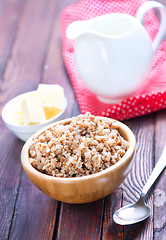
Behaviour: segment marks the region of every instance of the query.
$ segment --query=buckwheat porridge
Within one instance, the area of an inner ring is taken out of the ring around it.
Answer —
[[[123,157],[129,146],[128,143],[120,134],[115,120],[113,123],[110,119],[106,118],[102,120],[98,117],[91,115],[89,112],[84,115],[75,116],[70,123],[65,125],[61,124],[55,126],[45,131],[36,138],[33,139],[29,149],[29,160],[33,167],[43,173],[58,177],[78,177],[92,174],[103,170],[111,166],[117,162]]]

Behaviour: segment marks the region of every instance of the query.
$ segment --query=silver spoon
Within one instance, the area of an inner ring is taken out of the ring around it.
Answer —
[[[113,216],[113,220],[118,224],[123,225],[127,225],[136,223],[141,221],[149,217],[151,209],[145,204],[145,197],[147,193],[153,184],[165,167],[166,165],[166,145],[165,147],[160,158],[157,163],[150,176],[143,189],[139,199],[136,203],[125,206],[116,211]]]

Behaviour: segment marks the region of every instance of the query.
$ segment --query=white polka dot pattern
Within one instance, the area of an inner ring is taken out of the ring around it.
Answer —
[[[95,115],[107,116],[116,119],[122,120],[139,116],[153,112],[161,109],[166,108],[166,41],[163,41],[153,59],[152,67],[148,77],[146,80],[144,85],[132,96],[115,105],[110,105],[102,103],[98,100],[95,94],[88,89],[80,78],[76,68],[74,57],[74,41],[67,39],[65,33],[68,26],[71,22],[78,20],[85,20],[104,14],[116,12],[128,13],[134,16],[142,3],[146,2],[146,0],[137,0],[139,1],[131,0],[122,1],[108,0],[83,0],[78,3],[68,7],[63,10],[61,18],[63,49],[63,53],[64,61],[72,83],[80,108],[81,112],[84,113],[88,111]],[[151,9],[145,16],[144,21],[145,26],[152,40],[155,38],[159,25],[158,20]]]

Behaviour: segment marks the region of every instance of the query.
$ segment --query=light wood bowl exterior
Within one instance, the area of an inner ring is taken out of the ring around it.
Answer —
[[[31,144],[32,138],[36,137],[42,133],[45,130],[60,123],[69,123],[72,119],[67,119],[52,124],[40,130],[31,137],[25,144],[22,150],[21,155],[21,159],[22,165],[27,175],[34,185],[44,193],[53,198],[60,201],[70,203],[86,203],[95,201],[104,197],[108,195],[116,189],[124,180],[127,176],[131,168],[133,161],[133,157],[135,149],[136,143],[135,137],[131,130],[124,124],[118,121],[117,122],[119,131],[124,138],[129,142],[129,148],[126,153],[120,161],[114,165],[98,173],[93,174],[88,176],[68,178],[57,177],[49,176],[36,170],[29,162],[29,145]],[[103,116],[99,118],[104,119]]]

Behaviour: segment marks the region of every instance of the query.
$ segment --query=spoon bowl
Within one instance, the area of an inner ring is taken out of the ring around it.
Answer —
[[[116,211],[113,216],[113,220],[118,224],[123,225],[127,225],[136,223],[142,221],[148,217],[149,217],[150,213],[151,212],[149,207],[145,204],[145,197],[147,193],[155,181],[161,173],[165,167],[166,165],[166,160],[165,162],[166,156],[166,145],[162,153],[162,154],[148,180],[142,190],[142,192],[139,199],[136,203],[125,206]]]
[[[146,205],[143,197],[140,197],[140,198],[136,203],[125,206],[117,211],[115,213],[113,216],[113,220],[117,223],[123,225],[127,225],[136,223],[146,219],[148,217],[149,217],[151,211],[149,207]]]

